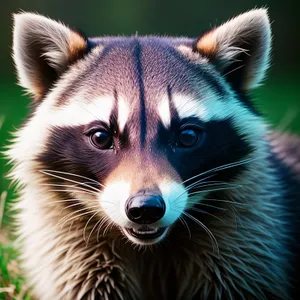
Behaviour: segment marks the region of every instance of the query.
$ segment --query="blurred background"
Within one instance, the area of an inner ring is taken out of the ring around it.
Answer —
[[[65,23],[84,32],[89,36],[102,35],[115,35],[148,34],[179,35],[195,37],[199,36],[203,31],[223,22],[233,16],[255,7],[268,7],[273,29],[273,51],[272,64],[266,84],[254,92],[254,100],[270,122],[275,126],[300,133],[300,101],[299,92],[300,78],[299,74],[300,60],[300,44],[299,40],[300,32],[300,21],[299,17],[300,1],[292,0],[279,1],[275,0],[264,1],[256,0],[229,0],[225,1],[177,0],[168,1],[150,0],[111,0],[107,1],[97,0],[80,1],[60,0],[43,1],[39,0],[2,0],[0,4],[0,34],[1,38],[0,57],[0,119],[1,149],[6,144],[10,132],[19,126],[23,122],[28,111],[30,99],[22,95],[22,89],[16,85],[16,78],[11,57],[12,25],[12,13],[22,11],[20,10],[35,12],[49,16],[54,19],[61,20]],[[8,190],[8,181],[4,179],[3,175],[7,169],[2,158],[0,164],[0,192]]]

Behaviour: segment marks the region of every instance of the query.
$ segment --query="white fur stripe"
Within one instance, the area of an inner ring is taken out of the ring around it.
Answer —
[[[169,98],[166,96],[165,96],[158,105],[158,113],[160,117],[161,120],[166,128],[167,128],[170,126],[171,122],[171,117],[169,103]]]
[[[100,96],[93,99],[88,103],[85,103],[77,97],[71,100],[71,104],[55,108],[52,99],[46,99],[38,108],[30,122],[30,126],[27,126],[20,130],[16,135],[15,145],[9,152],[10,157],[18,161],[21,157],[24,160],[39,154],[41,150],[45,147],[46,141],[50,133],[49,130],[55,130],[55,126],[74,126],[85,125],[98,120],[108,123],[114,103],[114,98],[110,96]]]
[[[172,100],[174,104],[178,114],[181,119],[191,117],[197,117],[201,120],[203,118],[205,113],[205,109],[203,105],[200,101],[193,98],[192,96],[188,95],[179,94],[176,94],[172,95]]]
[[[129,115],[129,108],[128,104],[123,97],[119,97],[118,100],[118,124],[120,132],[122,133],[124,129],[128,119]]]
[[[244,136],[245,139],[255,147],[258,138],[262,138],[266,128],[265,122],[249,111],[240,100],[235,99],[233,95],[229,94],[226,100],[222,99],[218,95],[211,92],[210,94],[202,95],[203,99],[196,99],[191,96],[179,94],[176,94],[172,96],[173,101],[179,116],[182,120],[184,118],[195,117],[205,122],[226,120],[230,118],[232,121],[235,128],[239,134]]]
[[[183,184],[171,181],[164,180],[158,184],[160,190],[164,201],[166,206],[165,216],[157,222],[163,226],[169,226],[175,222],[179,218],[186,207],[187,203],[188,195],[187,191]]]
[[[99,197],[99,201],[100,205],[104,210],[107,215],[110,219],[118,224],[123,227],[129,227],[128,224],[130,221],[127,216],[125,211],[127,199],[130,197],[131,188],[131,184],[125,180],[117,180],[113,182],[110,182],[106,187],[103,192]]]
[[[39,111],[37,112],[37,116],[42,119],[43,123],[51,124],[53,126],[69,126],[84,125],[90,123],[90,122],[99,120],[108,123],[110,118],[114,102],[114,97],[105,95],[107,96],[100,96],[93,99],[89,100],[89,103],[85,103],[77,96],[78,99],[72,99],[71,104],[61,107],[57,108],[49,107],[45,106],[41,106]]]

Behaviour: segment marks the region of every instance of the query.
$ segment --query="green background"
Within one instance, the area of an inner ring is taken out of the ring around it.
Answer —
[[[14,131],[25,119],[29,107],[30,99],[22,95],[22,89],[16,85],[16,81],[11,54],[12,13],[23,10],[40,13],[62,21],[71,26],[81,30],[89,36],[102,35],[113,35],[150,34],[177,35],[196,37],[206,30],[225,21],[231,17],[255,7],[268,7],[273,29],[273,41],[272,64],[266,84],[254,92],[254,100],[265,115],[267,120],[274,126],[300,133],[299,66],[300,68],[299,15],[300,1],[291,0],[279,1],[243,1],[239,0],[229,1],[174,0],[170,1],[148,0],[131,0],[127,1],[117,0],[70,1],[56,0],[47,1],[35,0],[1,0],[0,7],[0,34],[1,38],[0,53],[0,116],[4,121],[1,131],[1,148],[6,145],[9,137],[9,132]],[[0,192],[8,189],[8,182],[3,175],[8,169],[2,156],[0,164]]]

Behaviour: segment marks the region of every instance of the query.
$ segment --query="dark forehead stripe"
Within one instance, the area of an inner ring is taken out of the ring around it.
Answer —
[[[141,46],[137,38],[135,42],[136,43],[134,49],[134,57],[136,64],[137,80],[139,92],[140,108],[140,139],[141,147],[145,147],[146,137],[147,116],[146,113],[145,94],[143,78],[143,72],[141,60]]]
[[[179,122],[180,118],[177,110],[175,106],[174,102],[172,98],[172,90],[170,85],[168,85],[167,90],[168,97],[169,103],[169,107],[171,119],[171,122],[175,122],[175,123]]]
[[[119,129],[118,128],[118,117],[119,113],[118,108],[118,93],[116,87],[113,91],[114,102],[113,105],[109,120],[110,124],[108,124],[112,129],[115,133],[118,133]]]

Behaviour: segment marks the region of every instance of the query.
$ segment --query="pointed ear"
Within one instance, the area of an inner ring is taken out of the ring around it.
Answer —
[[[271,30],[267,10],[263,9],[257,9],[242,14],[230,20],[226,23],[210,31],[199,38],[195,44],[194,49],[201,53],[209,59],[237,90],[246,91],[259,85],[264,78],[267,69],[269,65],[269,61],[271,45]]]
[[[20,85],[28,90],[33,96],[37,100],[44,96],[49,89],[62,73],[66,70],[68,66],[86,53],[88,47],[86,39],[78,33],[61,24],[50,19],[36,14],[26,13],[14,14],[13,50],[13,57],[17,71]]]

